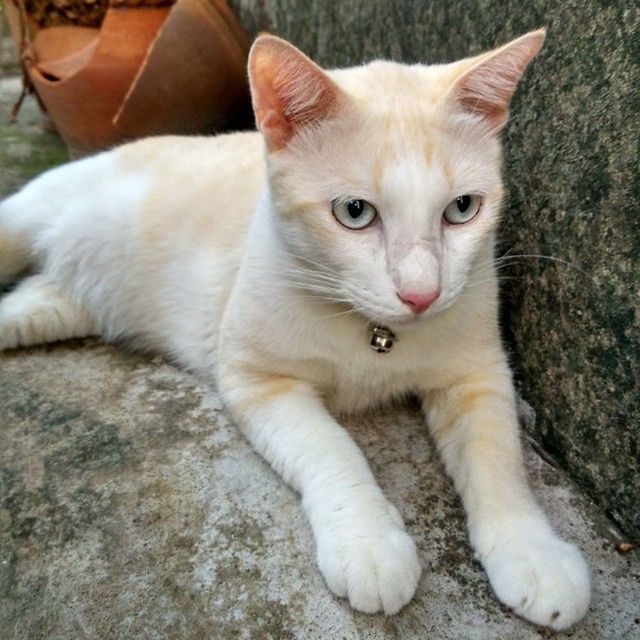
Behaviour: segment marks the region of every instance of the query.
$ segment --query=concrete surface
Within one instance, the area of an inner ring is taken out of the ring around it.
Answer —
[[[362,615],[331,595],[314,565],[312,538],[296,496],[254,452],[228,418],[214,389],[160,359],[89,340],[0,354],[0,638],[8,640],[234,640],[354,640],[412,639],[446,640],[538,640],[552,635],[515,617],[496,601],[468,546],[460,504],[441,468],[416,407],[397,407],[349,421],[348,428],[363,449],[388,497],[397,505],[417,543],[424,571],[416,598],[395,617]],[[553,637],[580,640],[630,640],[640,636],[640,560],[636,551],[622,556],[614,548],[623,538],[606,517],[557,470],[527,445],[527,459],[533,485],[560,532],[583,549],[593,569],[594,597],[588,617],[571,631]],[[36,105],[28,103],[17,129],[0,131],[0,195],[8,193],[36,169],[65,157],[55,135],[38,133]],[[0,118],[20,86],[16,81],[0,82]],[[57,151],[47,159],[39,156],[46,147]]]
[[[505,133],[507,193],[501,248],[511,254],[542,254],[559,260],[525,258],[503,265],[505,303],[504,325],[507,329],[523,395],[529,399],[539,416],[533,434],[630,535],[640,542],[640,395],[637,384],[640,379],[640,226],[636,204],[640,196],[640,91],[640,4],[625,0],[535,0],[476,0],[470,3],[447,0],[346,0],[330,3],[289,0],[229,0],[251,33],[267,30],[291,40],[323,65],[345,66],[380,57],[411,62],[443,62],[483,51],[544,25],[548,30],[547,42],[515,95],[512,119]]]
[[[313,563],[313,541],[295,495],[253,451],[227,417],[215,391],[159,359],[138,355],[93,340],[0,354],[0,423],[2,427],[0,458],[0,637],[9,639],[130,638],[221,638],[325,639],[329,638],[538,639],[540,631],[511,615],[493,598],[482,571],[469,552],[460,505],[443,473],[416,409],[394,408],[348,422],[349,429],[367,455],[384,490],[401,511],[417,543],[425,570],[416,599],[396,617],[361,615],[330,595]],[[527,447],[532,482],[560,532],[581,546],[593,567],[595,594],[589,615],[572,633],[558,634],[558,638],[630,640],[640,634],[640,562],[636,554],[619,555],[614,548],[619,536],[606,519],[560,473]]]
[[[385,492],[402,513],[416,542],[425,571],[415,600],[396,617],[361,615],[330,595],[313,563],[313,541],[296,496],[253,451],[226,415],[216,391],[159,359],[129,353],[120,348],[87,341],[0,354],[0,505],[0,637],[10,640],[127,639],[345,639],[476,639],[533,640],[547,635],[512,615],[494,600],[482,571],[469,552],[460,505],[444,475],[416,408],[393,408],[350,421],[347,426],[368,457]],[[527,447],[528,464],[534,487],[561,533],[581,546],[593,568],[595,595],[589,615],[573,632],[556,636],[584,640],[630,640],[640,633],[640,562],[636,554],[620,555],[614,548],[620,536],[601,513],[568,482],[567,478]]]

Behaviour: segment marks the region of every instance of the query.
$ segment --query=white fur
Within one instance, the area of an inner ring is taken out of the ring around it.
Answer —
[[[564,629],[583,615],[589,603],[589,572],[577,549],[556,537],[527,487],[520,449],[512,381],[497,329],[497,286],[492,257],[501,194],[499,142],[488,131],[465,124],[431,94],[437,86],[444,95],[454,68],[377,64],[333,73],[333,78],[349,98],[350,107],[341,118],[301,131],[286,149],[269,155],[267,179],[260,134],[248,133],[210,138],[163,138],[147,140],[48,172],[0,205],[0,238],[22,257],[0,272],[11,276],[29,255],[40,272],[0,301],[0,346],[4,348],[96,332],[108,339],[124,338],[168,354],[186,367],[216,381],[228,406],[251,443],[299,493],[316,538],[318,564],[330,588],[361,611],[395,613],[413,597],[421,570],[417,553],[396,509],[384,498],[362,454],[334,416],[369,408],[411,391],[423,399],[428,422],[468,514],[470,537],[498,597],[530,621]],[[380,223],[359,233],[343,229],[331,215],[330,200],[348,195],[376,203]],[[441,216],[447,204],[463,193],[483,193],[485,207],[474,222],[459,228],[442,227]],[[440,287],[442,295],[418,321],[396,295],[406,289],[430,291]],[[366,346],[372,322],[387,323],[399,334],[391,353],[376,354]]]

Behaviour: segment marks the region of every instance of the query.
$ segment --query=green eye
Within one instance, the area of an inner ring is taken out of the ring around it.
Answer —
[[[456,225],[465,223],[471,220],[477,213],[480,207],[481,201],[480,196],[474,195],[462,195],[451,202],[445,209],[443,214],[444,218],[449,224]]]
[[[361,199],[337,199],[332,202],[332,211],[334,216],[340,224],[350,229],[357,230],[363,229],[373,223],[377,216],[377,210],[368,202]]]

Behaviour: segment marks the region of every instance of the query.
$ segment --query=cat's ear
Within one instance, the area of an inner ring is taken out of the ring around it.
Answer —
[[[510,102],[518,82],[528,64],[539,51],[545,39],[545,30],[541,29],[526,34],[501,47],[480,56],[461,62],[463,70],[448,92],[449,99],[456,101],[458,109],[487,123],[491,128],[500,129],[508,119]]]
[[[249,55],[249,75],[253,105],[257,126],[264,136],[269,150],[273,151],[283,148],[299,128],[326,119],[335,113],[343,96],[341,91],[322,69],[291,44],[277,37],[269,35],[261,35],[254,43]]]

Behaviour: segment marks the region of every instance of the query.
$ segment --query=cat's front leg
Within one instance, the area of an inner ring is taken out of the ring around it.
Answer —
[[[587,612],[590,596],[590,579],[587,565],[576,547],[564,541],[554,532],[527,485],[520,443],[514,393],[505,363],[492,372],[467,373],[456,384],[444,389],[425,393],[425,412],[448,471],[463,501],[467,515],[471,542],[498,598],[520,615],[540,625],[562,630],[577,621]]]
[[[414,542],[407,534],[398,511],[387,501],[377,484],[362,453],[344,429],[331,416],[312,387],[292,378],[227,368],[220,377],[221,391],[226,402],[251,443],[288,483],[299,491],[316,540],[318,565],[330,589],[339,597],[347,597],[354,608],[369,614],[382,610],[388,614],[396,613],[414,596],[421,570]]]

